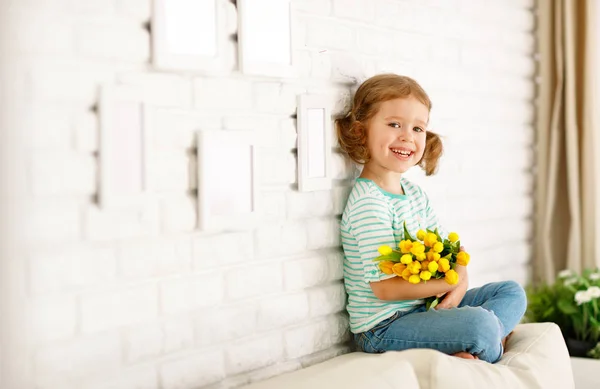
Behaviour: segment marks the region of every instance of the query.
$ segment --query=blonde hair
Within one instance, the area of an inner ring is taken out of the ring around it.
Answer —
[[[378,111],[381,103],[390,100],[412,96],[425,105],[431,111],[432,103],[425,91],[416,81],[408,77],[394,74],[382,74],[370,78],[361,84],[355,94],[349,111],[335,120],[337,134],[340,146],[345,153],[355,162],[361,164],[367,163],[371,158],[367,146],[367,125],[369,121]],[[428,176],[434,174],[437,169],[439,159],[443,153],[442,139],[436,134],[427,130],[426,137],[426,144],[423,156],[418,164]]]

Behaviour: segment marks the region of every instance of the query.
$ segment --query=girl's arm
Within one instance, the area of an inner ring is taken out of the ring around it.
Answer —
[[[449,285],[444,279],[430,280],[425,283],[411,284],[400,277],[395,277],[376,282],[369,282],[375,296],[381,300],[392,301],[418,299],[433,296],[440,294],[449,292],[457,288],[460,283],[455,285]],[[455,269],[458,273],[459,277],[461,283],[467,281],[467,273],[465,267],[457,265]]]

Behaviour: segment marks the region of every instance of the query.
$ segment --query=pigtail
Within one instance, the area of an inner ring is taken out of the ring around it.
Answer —
[[[366,130],[360,122],[356,118],[353,112],[349,111],[348,113],[335,119],[336,131],[340,148],[355,162],[361,164],[368,162],[369,156],[367,145]]]
[[[443,153],[443,145],[440,137],[436,133],[428,131],[426,134],[426,144],[423,156],[421,160],[418,164],[425,172],[427,176],[433,175],[437,171],[438,163],[440,158]]]

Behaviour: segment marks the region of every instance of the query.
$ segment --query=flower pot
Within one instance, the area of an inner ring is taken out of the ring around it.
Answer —
[[[592,341],[584,341],[578,340],[571,338],[567,338],[566,343],[570,356],[577,357],[588,357],[587,355],[588,351],[595,347],[597,343]]]

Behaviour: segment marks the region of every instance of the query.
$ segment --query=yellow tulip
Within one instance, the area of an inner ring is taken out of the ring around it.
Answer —
[[[411,249],[411,253],[415,255],[423,254],[425,251],[425,246],[419,242],[414,242],[412,247]]]
[[[419,273],[421,269],[421,265],[419,262],[415,261],[414,262],[408,265],[408,269],[410,270],[411,274],[417,274]]]
[[[379,264],[379,269],[385,274],[389,274],[387,275],[393,274],[393,272],[392,267],[394,266],[394,262],[388,261],[381,261]]]
[[[457,242],[459,239],[459,235],[457,233],[453,232],[451,232],[448,236],[448,240],[453,243]]]
[[[411,253],[409,252],[411,251],[413,244],[413,242],[409,240],[402,240],[399,244],[399,248],[403,254]]]
[[[438,261],[439,269],[440,271],[445,273],[446,272],[450,270],[450,264],[448,259],[446,258],[442,258]]]
[[[462,251],[457,254],[457,262],[456,262],[458,265],[467,266],[470,261],[470,255],[466,252]]]
[[[432,250],[431,250],[426,253],[426,259],[431,262],[433,261],[437,261],[436,262],[440,259],[440,254],[438,253],[436,253]]]
[[[459,280],[459,276],[457,272],[454,270],[448,270],[445,274],[445,279],[448,284],[453,285],[457,284]]]
[[[416,235],[418,240],[422,241],[424,240],[427,233],[424,230],[420,229],[417,233]]]
[[[382,256],[388,255],[392,253],[392,248],[386,245],[385,245],[378,247],[378,251]]]
[[[428,266],[430,262],[428,261],[422,261],[421,264],[421,270],[427,270],[428,268]]]
[[[412,274],[409,268],[407,266],[407,268],[403,270],[402,274],[402,278],[407,281],[408,281],[410,277]]]
[[[437,253],[441,253],[443,251],[444,247],[443,243],[439,242],[436,242],[433,247],[433,251]]]
[[[411,263],[412,263],[413,259],[411,254],[405,254],[401,257],[400,262],[403,264],[407,265]]]
[[[406,269],[406,265],[401,263],[395,263],[392,267],[392,272],[398,276],[402,276],[403,271]]]
[[[421,279],[420,279],[419,275],[414,274],[412,275],[411,275],[408,281],[412,284],[416,284],[420,283]]]
[[[437,262],[430,262],[428,265],[428,270],[432,273],[436,272],[438,270],[438,266],[439,266]]]
[[[424,253],[419,253],[421,254],[418,254],[414,257],[419,261],[424,261],[426,258],[426,254]]]
[[[425,281],[430,280],[430,279],[432,275],[430,271],[424,270],[425,271],[421,271],[420,276],[421,279]]]
[[[428,247],[433,247],[433,246],[437,241],[437,236],[433,233],[427,233],[425,238],[424,241],[424,245]]]

